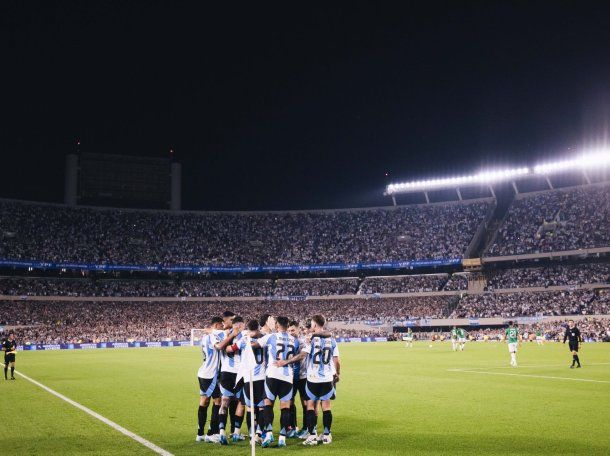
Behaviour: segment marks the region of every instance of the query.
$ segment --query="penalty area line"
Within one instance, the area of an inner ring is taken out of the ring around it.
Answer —
[[[15,371],[16,374],[27,380],[42,389],[64,401],[86,413],[144,446],[158,454],[164,456],[173,456],[173,454],[125,428],[103,416],[83,405],[50,388],[26,375],[18,371]]]
[[[492,372],[476,370],[454,369],[448,369],[448,371],[455,372],[466,373],[470,373],[490,375],[512,376],[533,378],[552,379],[564,380],[571,381],[576,381],[598,383],[610,384],[610,381],[578,378],[566,377],[551,376],[528,374],[511,373],[503,372]]]

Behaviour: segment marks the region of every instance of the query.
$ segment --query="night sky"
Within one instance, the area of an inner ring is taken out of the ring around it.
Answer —
[[[283,209],[347,207],[388,204],[381,195],[388,180],[448,176],[503,164],[526,165],[543,158],[562,155],[604,139],[610,119],[610,4],[587,2],[511,2],[514,6],[477,2],[426,2],[389,8],[378,2],[247,2],[222,2],[225,6],[183,2],[45,1],[41,3],[3,0],[0,6],[0,47],[2,94],[0,133],[0,196],[51,201],[62,201],[64,157],[80,138],[82,151],[165,156],[171,147],[183,165],[183,209]]]

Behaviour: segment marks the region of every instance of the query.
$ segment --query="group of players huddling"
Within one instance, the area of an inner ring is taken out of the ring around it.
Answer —
[[[303,330],[298,323],[283,316],[274,317],[266,314],[258,320],[250,320],[246,325],[243,319],[227,310],[222,316],[212,318],[210,327],[200,343],[204,361],[198,371],[200,394],[198,414],[198,431],[196,440],[227,445],[229,440],[236,442],[246,439],[241,430],[245,414],[250,436],[263,447],[269,447],[275,440],[273,431],[274,417],[274,403],[278,400],[280,407],[280,426],[277,447],[285,447],[287,438],[301,438],[304,445],[330,444],[332,440],[331,431],[332,419],[331,402],[335,397],[335,385],[339,381],[340,369],[339,351],[335,340],[325,328],[325,318],[321,315],[314,315]],[[303,425],[300,430],[297,426],[297,408],[295,403],[297,392],[303,409]],[[323,432],[318,436],[317,425],[319,407],[323,416]],[[209,428],[204,436],[210,402],[212,406]],[[254,417],[254,429],[250,425]]]

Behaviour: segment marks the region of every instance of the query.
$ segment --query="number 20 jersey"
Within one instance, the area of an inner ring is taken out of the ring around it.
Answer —
[[[307,360],[307,381],[314,383],[321,383],[332,382],[336,372],[333,358],[339,356],[339,352],[337,344],[334,338],[330,337],[313,337],[310,344],[303,348],[303,352],[308,353]]]
[[[277,367],[274,361],[281,360],[288,360],[297,354],[300,349],[299,340],[285,332],[266,335],[258,339],[260,346],[267,349],[267,360],[266,377],[284,381],[293,384],[293,365],[288,365],[281,367]]]

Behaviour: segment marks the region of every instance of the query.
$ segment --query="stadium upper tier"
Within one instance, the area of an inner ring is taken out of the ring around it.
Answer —
[[[467,291],[471,273],[438,273],[385,276],[328,278],[210,280],[127,279],[51,278],[0,277],[0,296],[22,296],[112,298],[128,297],[163,298],[188,297],[221,298],[314,297],[389,294],[440,293]],[[483,285],[488,291],[524,288],[599,286],[601,288],[610,283],[610,263],[558,264],[541,267],[519,268],[491,270],[473,274],[476,281],[484,281]]]
[[[332,265],[339,265],[338,270],[375,269],[380,267],[405,268],[412,261],[437,261],[435,265],[454,264],[476,247],[492,217],[499,217],[494,198],[480,200],[383,208],[317,211],[235,213],[223,212],[178,212],[125,210],[61,206],[0,200],[0,261],[40,262],[73,269],[95,269],[95,265],[134,265],[144,270],[194,268],[224,267],[226,272],[256,272],[259,267],[264,272],[277,272],[290,268],[296,272],[319,266],[319,270],[332,269]],[[606,183],[517,195],[499,226],[486,251],[486,257],[534,254],[596,248],[610,249],[610,184]]]
[[[82,208],[73,208],[57,205],[32,204],[0,200],[0,259],[44,261],[58,263],[78,263],[132,265],[299,265],[368,263],[461,258],[492,207],[492,200],[459,203],[352,210],[268,213],[182,213]]]
[[[498,231],[495,239],[488,250],[487,256],[500,256],[575,250],[610,246],[610,184],[599,186],[590,186],[520,195],[512,204],[504,221]]]

